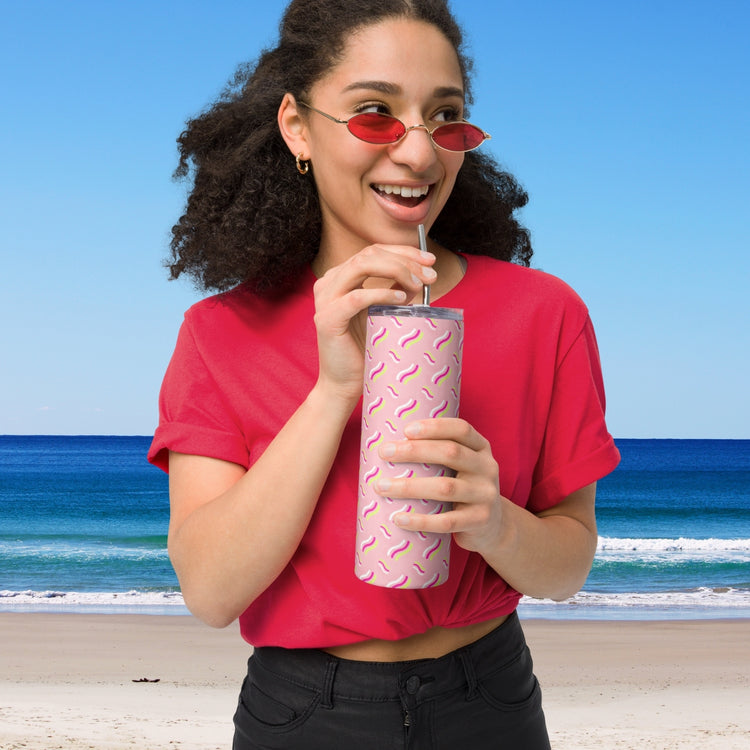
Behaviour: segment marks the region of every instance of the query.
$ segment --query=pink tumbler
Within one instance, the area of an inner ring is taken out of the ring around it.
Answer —
[[[404,439],[403,428],[411,421],[429,418],[458,416],[463,336],[463,310],[416,305],[412,306],[375,306],[368,310],[356,541],[355,573],[360,580],[378,586],[392,588],[427,588],[445,583],[449,572],[450,534],[429,534],[400,529],[393,522],[394,515],[401,512],[434,514],[449,509],[450,504],[424,499],[392,499],[379,495],[373,488],[380,477],[445,476],[451,471],[442,465],[392,463],[380,458],[377,450],[383,442]]]

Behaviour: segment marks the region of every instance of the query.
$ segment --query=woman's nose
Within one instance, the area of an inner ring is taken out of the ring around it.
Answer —
[[[423,124],[417,124],[408,127],[404,135],[397,143],[392,145],[390,149],[390,155],[394,162],[405,164],[414,172],[423,172],[436,161],[437,157],[435,145],[429,133],[427,126]]]

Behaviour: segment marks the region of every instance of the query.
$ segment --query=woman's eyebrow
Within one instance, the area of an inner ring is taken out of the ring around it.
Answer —
[[[343,90],[345,92],[356,90],[364,90],[377,91],[384,94],[397,95],[401,93],[401,87],[395,84],[384,81],[360,81],[354,82],[346,86]]]
[[[373,80],[366,80],[351,83],[344,88],[342,92],[347,92],[355,90],[359,90],[376,91],[385,94],[394,96],[402,94],[402,88],[397,84],[385,81]],[[462,88],[451,86],[437,87],[432,94],[436,98],[449,98],[454,97],[464,99],[464,92]]]
[[[464,100],[464,92],[462,88],[454,87],[440,87],[435,89],[433,94],[435,98],[448,98],[455,97]]]

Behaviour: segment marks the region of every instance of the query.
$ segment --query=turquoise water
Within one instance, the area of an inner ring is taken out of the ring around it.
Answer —
[[[150,437],[0,436],[0,610],[185,613],[178,586],[167,556],[168,492],[166,475],[145,462]],[[527,617],[622,619],[668,617],[750,617],[750,441],[678,440],[617,440],[624,460],[615,472],[599,483],[597,501],[600,542],[594,566],[582,593],[564,603],[523,599],[520,612]]]

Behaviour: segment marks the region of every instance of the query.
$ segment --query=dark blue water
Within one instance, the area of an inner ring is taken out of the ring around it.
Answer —
[[[169,506],[167,476],[144,459],[151,439],[147,437],[122,437],[0,436],[0,589],[8,602],[16,592],[171,592],[178,590],[176,577],[168,561],[166,550]]]
[[[614,617],[628,616],[628,610],[643,616],[667,614],[689,616],[750,616],[750,440],[618,440],[622,461],[616,471],[599,482],[597,496],[599,543],[596,559],[582,594],[574,598],[572,605],[553,608],[569,616],[582,606],[594,606]]]
[[[79,611],[183,611],[176,578],[165,553],[169,506],[167,476],[145,461],[150,437],[118,437],[0,436],[0,609],[73,609]],[[561,617],[750,616],[750,441],[680,440],[618,440],[623,459],[617,470],[598,484],[597,504],[600,541],[596,559],[584,591],[563,605],[525,600],[521,608],[527,616]]]

